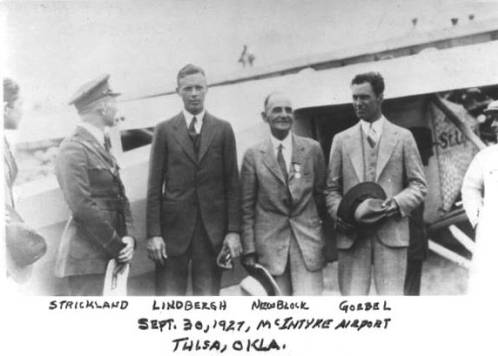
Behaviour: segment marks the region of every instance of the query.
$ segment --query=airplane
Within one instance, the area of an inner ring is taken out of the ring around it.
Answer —
[[[307,58],[303,58],[264,68],[251,67],[242,72],[213,80],[207,95],[206,104],[208,110],[231,122],[236,136],[239,165],[246,149],[266,136],[269,130],[260,115],[265,95],[276,90],[282,90],[288,93],[293,101],[296,119],[293,130],[298,134],[314,138],[320,143],[327,159],[333,135],[355,124],[357,120],[352,110],[349,83],[355,74],[371,70],[381,72],[387,82],[383,112],[391,121],[408,128],[425,128],[430,138],[419,147],[429,152],[425,169],[429,187],[424,217],[430,234],[430,249],[464,267],[468,267],[473,246],[473,232],[458,201],[458,194],[464,171],[475,153],[486,145],[479,137],[479,123],[471,105],[462,98],[476,91],[484,98],[480,103],[481,110],[487,101],[498,98],[498,67],[495,60],[498,56],[498,24],[497,20],[454,27],[429,33],[418,33],[396,39]],[[173,87],[163,92],[136,98],[125,98],[120,104],[120,112],[125,118],[112,130],[113,148],[120,164],[137,231],[138,246],[132,265],[128,284],[131,295],[153,295],[153,264],[147,257],[145,249],[145,201],[150,143],[154,125],[180,111],[181,103]],[[70,214],[54,176],[47,177],[18,186],[19,196],[18,210],[28,223],[47,239],[48,253],[35,266],[26,292],[36,295],[65,295],[66,283],[53,275],[56,254],[63,231]],[[242,272],[239,265],[223,282],[226,287],[238,283]],[[334,256],[333,245],[329,252]]]

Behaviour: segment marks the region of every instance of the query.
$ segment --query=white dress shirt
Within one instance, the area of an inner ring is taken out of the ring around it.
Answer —
[[[90,124],[86,122],[81,122],[77,125],[88,131],[102,146],[103,147],[105,147],[104,131],[95,126]]]
[[[281,141],[276,138],[272,135],[270,137],[273,146],[275,157],[278,157],[279,146],[282,145],[282,153],[286,166],[288,174],[290,171],[290,167],[292,156],[292,135],[290,132],[285,139]]]
[[[195,130],[197,134],[200,134],[202,127],[204,117],[205,113],[205,109],[198,114],[196,116],[184,109],[183,110],[183,114],[186,121],[186,124],[187,128],[189,127],[193,117],[195,116],[197,120],[195,124],[194,123]]]
[[[382,115],[381,114],[380,118],[372,123],[368,122],[364,120],[360,120],[360,123],[362,127],[363,131],[366,137],[370,133],[370,129],[372,129],[372,133],[376,142],[378,142],[382,134],[383,127],[384,121],[387,119]]]

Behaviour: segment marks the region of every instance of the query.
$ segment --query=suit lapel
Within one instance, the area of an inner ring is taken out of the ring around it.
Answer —
[[[304,167],[305,161],[305,157],[306,151],[304,143],[302,139],[292,134],[292,148],[291,165],[288,184],[288,189],[290,193],[292,200],[299,200],[297,195],[300,190],[302,193],[302,189],[299,189],[300,177],[304,172],[302,171]]]
[[[385,120],[379,145],[379,149],[376,170],[376,181],[377,181],[384,169],[393,152],[398,140],[398,132],[392,124],[386,120]]]
[[[273,152],[273,146],[271,140],[268,138],[264,143],[261,148],[263,156],[263,162],[268,169],[285,185],[287,184],[281,171],[275,156]]]
[[[199,156],[198,161],[201,162],[211,143],[214,135],[216,131],[213,118],[211,116],[208,112],[205,112],[205,115],[203,119],[202,127],[200,137],[200,141]]]
[[[346,137],[344,140],[347,152],[359,180],[361,183],[364,179],[364,161],[362,143],[361,125],[359,122],[353,129],[349,137]]]
[[[112,167],[118,166],[114,157],[108,152],[105,149],[97,140],[93,135],[88,132],[85,128],[78,126],[76,133],[87,145],[86,147],[88,148]]]
[[[175,119],[174,128],[176,132],[174,136],[177,141],[183,149],[187,156],[197,165],[197,159],[194,150],[192,140],[188,134],[184,116],[181,112]]]
[[[304,167],[304,163],[305,147],[301,139],[293,134],[292,135],[292,143],[293,141],[292,147],[291,170],[290,172],[289,183],[295,179],[295,174],[300,172],[296,172],[296,166]]]

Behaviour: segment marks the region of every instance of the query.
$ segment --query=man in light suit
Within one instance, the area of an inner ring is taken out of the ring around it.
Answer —
[[[283,295],[320,295],[323,290],[323,280],[322,269],[324,265],[322,219],[325,213],[325,205],[323,193],[325,182],[325,166],[323,154],[319,144],[313,140],[292,134],[291,129],[294,119],[291,101],[282,93],[273,93],[266,98],[262,117],[269,125],[271,136],[250,149],[245,154],[241,172],[242,198],[242,239],[244,255],[243,263],[251,265],[257,262],[264,266],[274,277]]]
[[[496,277],[496,272],[498,268],[498,260],[495,255],[498,248],[498,241],[496,237],[498,202],[498,144],[493,144],[478,152],[473,159],[464,177],[461,190],[463,206],[471,224],[476,230],[476,243],[473,253],[469,279],[468,293],[472,295],[498,295],[498,283]],[[498,140],[498,100],[491,102],[485,110],[486,115],[491,122],[491,128]]]
[[[191,261],[192,279],[193,295],[219,295],[221,271],[216,262],[219,251],[226,251],[232,259],[238,257],[241,250],[239,234],[240,225],[239,202],[239,180],[234,133],[230,124],[213,116],[204,109],[204,101],[207,90],[207,83],[204,71],[199,67],[189,64],[180,70],[177,77],[177,92],[184,102],[184,108],[181,113],[168,120],[162,122],[156,126],[151,148],[146,217],[149,256],[156,264],[156,294],[161,295],[185,295],[187,290],[188,270]]]
[[[61,143],[59,153],[56,160],[55,173],[65,199],[72,213],[72,218],[61,240],[56,262],[56,276],[65,278],[68,283],[70,296],[93,296],[102,295],[105,275],[108,261],[115,258],[121,268],[132,260],[135,244],[133,226],[129,203],[119,172],[119,167],[110,148],[109,138],[105,133],[104,128],[114,126],[117,111],[115,99],[118,94],[111,90],[108,83],[109,75],[104,75],[83,85],[69,103],[75,106],[81,119],[75,131]]]
[[[342,295],[367,295],[370,289],[372,268],[377,293],[381,295],[402,295],[407,261],[407,248],[409,244],[409,227],[408,216],[413,209],[422,203],[426,192],[426,184],[421,161],[414,138],[409,131],[391,123],[382,115],[381,106],[383,100],[384,80],[379,73],[371,72],[357,75],[352,81],[351,86],[354,110],[361,122],[335,136],[332,143],[326,192],[326,199],[328,211],[336,223],[338,231],[337,240],[339,269],[339,285]],[[388,198],[383,204],[385,214],[389,217],[380,226],[366,230],[359,230],[341,220],[336,214],[343,195],[359,183],[368,181],[376,182],[383,188]]]

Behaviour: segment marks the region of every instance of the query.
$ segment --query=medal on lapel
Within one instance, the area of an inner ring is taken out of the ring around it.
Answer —
[[[301,178],[301,165],[298,163],[293,163],[292,165],[294,174],[294,178],[299,179]]]

